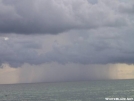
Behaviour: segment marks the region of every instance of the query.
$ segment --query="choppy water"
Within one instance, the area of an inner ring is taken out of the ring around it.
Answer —
[[[124,97],[134,98],[134,80],[105,80],[101,81],[95,81],[77,82],[73,82],[55,83],[43,83],[25,84],[18,84],[4,85],[0,85],[0,101],[105,101],[105,98],[108,97],[117,98],[115,97],[122,98],[120,97],[126,98]]]

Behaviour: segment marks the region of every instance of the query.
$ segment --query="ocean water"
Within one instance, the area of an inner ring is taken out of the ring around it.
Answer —
[[[23,84],[4,84],[0,85],[0,101],[106,101],[105,97],[106,98],[134,98],[134,80],[97,80],[95,81],[91,81],[73,82],[69,82],[51,83],[41,83]],[[132,101],[131,99],[130,101]]]

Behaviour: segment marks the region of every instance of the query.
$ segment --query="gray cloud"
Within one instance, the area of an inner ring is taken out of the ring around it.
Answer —
[[[134,50],[134,46],[133,44],[134,42],[132,38],[133,36],[133,27],[132,29],[130,28],[126,30],[125,28],[123,29],[115,29],[111,28],[107,29],[103,28],[105,29],[101,29],[90,31],[85,32],[80,31],[75,33],[74,38],[72,35],[72,43],[71,45],[61,46],[55,46],[53,51],[49,52],[46,54],[47,58],[51,58],[51,61],[55,61],[61,63],[73,63],[90,64],[98,64],[117,63],[122,63],[133,64],[134,62],[134,54],[133,56]],[[84,35],[81,35],[81,33],[84,33]],[[77,35],[78,34],[80,35]]]
[[[90,64],[105,64],[114,63],[112,64],[120,63],[133,64],[134,62],[134,57],[133,52],[134,54],[133,28],[130,28],[126,30],[126,28],[122,29],[107,28],[107,29],[103,28],[101,29],[96,30],[80,31],[72,31],[68,33],[64,34],[67,37],[63,37],[63,34],[57,35],[59,36],[59,40],[55,38],[57,36],[45,36],[31,37],[32,35],[27,36],[23,36],[9,37],[9,40],[4,40],[4,39],[0,41],[0,55],[1,59],[0,60],[0,64],[7,63],[11,66],[14,67],[20,67],[25,63],[27,63],[33,65],[37,65],[41,64],[48,63],[56,62],[60,64],[66,64],[70,63],[85,64],[83,65]],[[47,40],[44,48],[44,40],[48,39],[48,38],[52,38],[52,41],[51,39]],[[43,51],[50,47],[52,47],[47,51]],[[68,41],[64,44],[63,45],[64,40]],[[46,43],[48,42],[52,44],[50,44]],[[62,41],[60,40],[62,37]],[[83,34],[80,33],[85,33]]]
[[[73,63],[84,64],[98,64],[119,63],[123,63],[132,64],[134,59],[133,32],[134,32],[133,28],[134,24],[133,21],[134,19],[131,13],[124,13],[126,8],[133,7],[133,2],[129,2],[117,0],[107,1],[109,0],[100,0],[96,1],[88,0],[58,0],[60,1],[52,0],[42,0],[38,1],[36,0],[22,1],[12,0],[12,2],[8,0],[0,0],[0,29],[1,33],[0,44],[0,65],[4,64],[8,64],[13,67],[20,67],[25,63],[37,65],[50,62],[57,62],[61,64]],[[3,36],[4,37],[9,37],[9,40],[4,40]],[[57,35],[52,35],[52,34],[62,33]],[[45,35],[41,35],[40,33],[45,33]],[[49,34],[46,35],[46,33],[51,33],[51,35]],[[24,34],[31,34],[29,35],[22,35]],[[37,35],[31,35],[36,34]]]
[[[130,14],[134,14],[134,2],[130,0],[130,2],[131,4],[124,5],[126,4],[123,5],[120,5],[119,9],[121,13]]]
[[[25,34],[46,33],[56,34],[62,32],[69,31],[67,30],[84,29],[89,29],[107,26],[108,27],[114,27],[127,25],[127,19],[121,15],[119,11],[118,10],[119,7],[125,3],[120,2],[116,0],[109,1],[105,0],[87,0],[59,0],[60,1],[54,0],[39,0],[41,1],[35,0],[28,0],[30,1],[25,0],[21,1],[15,0],[10,1],[8,0],[1,0],[0,3],[0,32],[3,33],[8,33]]]
[[[27,62],[32,64],[31,61],[35,62],[36,64],[35,58],[37,58],[37,54],[38,54],[37,50],[40,49],[41,49],[41,45],[34,41],[29,40],[25,39],[23,39],[25,37],[15,37],[17,38],[10,37],[10,39],[8,40],[4,40],[4,38],[1,38],[0,43],[0,65],[4,64],[2,63],[7,63],[11,65],[13,67],[18,67],[25,63],[27,60]],[[22,39],[21,41],[20,38],[22,38]]]

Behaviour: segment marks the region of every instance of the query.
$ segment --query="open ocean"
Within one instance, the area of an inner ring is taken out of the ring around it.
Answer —
[[[134,80],[93,80],[95,81],[91,81],[73,82],[69,82],[51,83],[40,83],[22,84],[1,84],[0,87],[0,101],[106,101],[106,99],[105,98],[134,98]],[[131,100],[129,99],[129,101],[132,101],[132,99]],[[121,100],[124,101],[123,99]]]

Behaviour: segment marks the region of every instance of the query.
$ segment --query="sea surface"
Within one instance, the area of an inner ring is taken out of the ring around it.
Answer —
[[[134,80],[94,80],[91,81],[72,82],[48,83],[40,83],[22,84],[1,84],[0,87],[0,101],[106,101],[105,97],[106,98],[134,98]],[[122,99],[123,100],[119,99],[122,101],[126,101]],[[128,101],[133,101],[132,99]],[[112,99],[111,101],[113,101]]]

